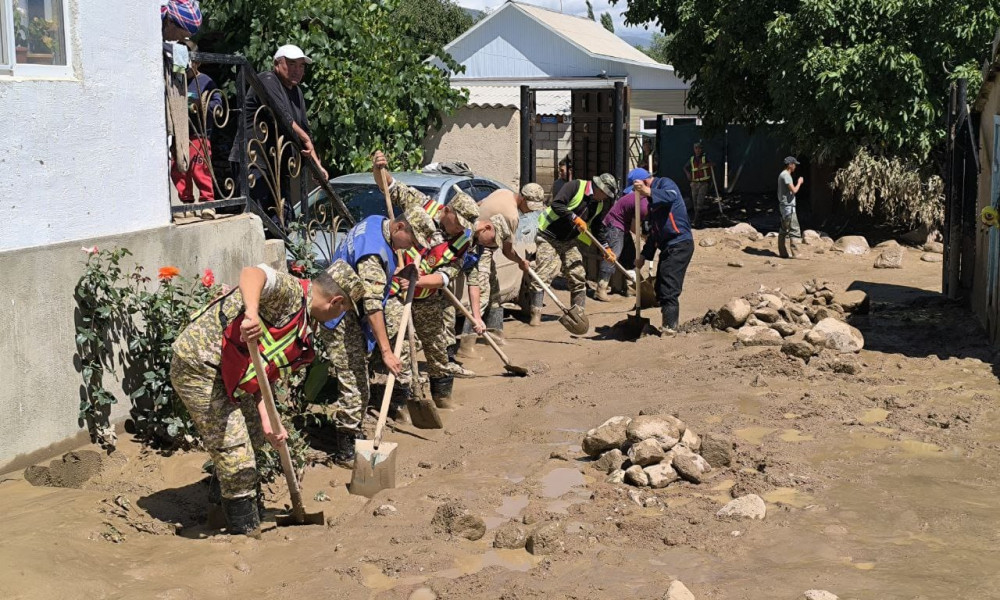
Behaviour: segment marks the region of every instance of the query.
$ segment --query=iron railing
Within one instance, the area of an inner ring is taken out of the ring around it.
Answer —
[[[171,206],[171,213],[175,215],[194,210],[211,209],[240,212],[248,210],[260,216],[267,233],[291,246],[295,242],[290,235],[292,224],[285,222],[285,206],[291,206],[293,214],[307,237],[317,241],[326,239],[331,247],[325,248],[316,243],[319,258],[329,260],[337,229],[354,224],[354,218],[312,160],[303,160],[301,144],[289,121],[272,107],[270,99],[254,68],[244,56],[197,52],[191,52],[191,60],[200,64],[203,71],[213,71],[221,77],[231,72],[235,80],[203,94],[200,102],[192,103],[188,116],[195,135],[205,136],[211,128],[219,139],[232,139],[232,145],[221,144],[210,153],[203,149],[201,157],[207,166],[215,193],[216,200]],[[254,200],[250,190],[259,185],[265,185],[276,206],[274,214],[267,211]],[[262,104],[252,116],[252,136],[248,136],[247,96],[251,89]],[[308,202],[310,176],[325,193],[324,201],[311,207]],[[294,186],[285,184],[298,180],[298,197],[289,197]],[[236,147],[235,161],[229,161],[230,147]],[[234,90],[236,102],[232,103],[226,89]]]

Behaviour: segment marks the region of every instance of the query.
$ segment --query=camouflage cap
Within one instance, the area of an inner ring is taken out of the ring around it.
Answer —
[[[512,235],[513,235],[508,222],[502,215],[497,214],[490,217],[489,221],[492,225],[494,229],[496,237],[496,243],[498,246],[507,241],[512,241]]]
[[[451,208],[457,216],[459,223],[466,229],[472,229],[474,224],[479,218],[479,208],[474,199],[464,192],[458,191],[449,202],[447,206]]]
[[[532,202],[539,203],[544,202],[545,196],[545,192],[541,185],[534,183],[529,183],[521,188],[520,195],[528,202]]]
[[[344,260],[337,260],[326,269],[326,272],[333,280],[348,296],[351,302],[352,306],[356,306],[365,294],[365,288],[361,279],[354,269]]]
[[[406,209],[403,215],[405,219],[412,229],[415,238],[416,244],[422,248],[427,248],[431,246],[430,241],[437,229],[435,222],[423,208],[417,205],[412,205]]]
[[[614,176],[609,173],[603,173],[603,174],[593,177],[592,181],[594,185],[606,194],[609,198],[613,200],[617,199],[619,190],[617,181],[615,180]]]

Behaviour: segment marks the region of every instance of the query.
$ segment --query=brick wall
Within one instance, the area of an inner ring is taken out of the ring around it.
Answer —
[[[535,182],[540,184],[548,194],[557,175],[557,167],[559,160],[571,154],[572,139],[571,134],[572,125],[570,116],[561,116],[558,123],[535,123],[534,137],[536,162],[535,167],[536,174]]]

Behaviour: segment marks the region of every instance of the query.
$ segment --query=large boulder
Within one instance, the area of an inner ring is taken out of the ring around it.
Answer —
[[[808,362],[815,353],[814,347],[803,339],[799,340],[787,340],[782,344],[781,351],[787,355],[802,359],[807,362]]]
[[[921,257],[921,261],[931,263],[939,263],[943,262],[943,255],[935,253],[924,253]]]
[[[504,549],[519,549],[524,548],[527,540],[527,534],[522,526],[512,521],[510,521],[497,528],[493,544],[493,548]]]
[[[719,518],[735,518],[740,519],[763,520],[766,515],[766,506],[762,498],[755,494],[750,494],[732,500],[716,513]]]
[[[681,439],[680,444],[694,452],[698,452],[701,445],[701,439],[689,428],[685,430],[685,431]]]
[[[650,487],[656,489],[660,489],[665,487],[681,478],[671,465],[664,462],[662,463],[649,466],[644,469]]]
[[[701,443],[700,454],[712,467],[719,468],[727,467],[732,464],[733,448],[732,441],[725,437],[718,434],[713,434],[709,433],[702,436]]]
[[[588,431],[582,443],[582,450],[591,457],[597,457],[609,450],[621,447],[626,441],[626,430],[632,420],[628,417],[622,416],[616,416],[609,419],[599,426]]]
[[[592,467],[604,473],[609,474],[619,469],[625,461],[625,457],[619,448],[613,448],[603,454],[591,464]]]
[[[870,253],[870,247],[866,239],[862,236],[844,236],[837,240],[833,246],[832,250],[851,255],[864,255]]]
[[[668,415],[641,415],[632,420],[627,427],[626,434],[628,441],[635,443],[654,438],[661,446],[662,450],[669,450],[680,441],[686,428],[685,424],[675,417]]]
[[[833,302],[842,307],[845,311],[853,313],[866,314],[870,309],[870,299],[867,293],[861,290],[851,290],[837,293],[834,297]]]
[[[753,312],[753,309],[748,301],[742,298],[734,298],[727,303],[719,310],[718,315],[723,328],[738,328],[742,326]]]
[[[628,457],[631,463],[643,467],[656,464],[663,460],[665,453],[658,439],[654,438],[648,438],[631,446],[628,451]]]
[[[746,346],[779,346],[783,343],[781,334],[767,326],[752,326],[748,325],[741,328],[737,331],[737,338],[739,342]]]
[[[943,243],[935,241],[928,241],[923,247],[923,251],[929,253],[940,254],[944,254],[944,247]]]
[[[562,549],[563,545],[562,537],[563,531],[562,525],[558,522],[549,522],[538,527],[528,535],[525,546],[528,552],[534,555],[547,555],[552,554]]]
[[[898,245],[894,247],[889,247],[883,250],[876,259],[873,266],[877,269],[900,269],[903,265],[904,249]]]
[[[771,324],[770,327],[777,332],[784,338],[791,336],[798,332],[800,330],[794,324],[783,321],[779,321]]]
[[[822,320],[813,328],[813,332],[822,335],[824,339],[824,346],[829,349],[844,353],[851,352],[859,352],[864,346],[864,337],[858,329],[844,322],[834,318],[827,318]]]
[[[778,322],[781,318],[781,317],[776,308],[766,307],[757,309],[754,313],[754,316],[763,323],[770,324]]]
[[[693,454],[682,454],[674,456],[672,463],[674,470],[684,479],[693,483],[702,483],[707,477],[707,475],[712,469],[709,463],[701,456]]]
[[[748,236],[756,239],[759,232],[751,225],[748,223],[739,223],[724,230],[726,234],[735,235]]]
[[[644,487],[649,485],[649,476],[640,465],[633,465],[624,472],[624,482],[637,487]]]

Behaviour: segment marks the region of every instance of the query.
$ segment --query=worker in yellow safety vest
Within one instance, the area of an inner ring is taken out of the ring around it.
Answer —
[[[684,170],[691,187],[691,202],[688,209],[692,218],[692,226],[697,227],[699,220],[699,214],[705,203],[711,185],[713,174],[713,163],[704,155],[702,142],[694,143],[693,155],[685,166]]]
[[[588,180],[573,180],[566,183],[539,216],[536,244],[536,271],[540,278],[548,285],[561,270],[567,281],[571,294],[571,304],[583,308],[586,300],[586,275],[582,255],[577,241],[589,246],[591,242],[588,236],[584,233],[609,204],[618,197],[618,184],[613,175],[605,173]],[[544,290],[533,280],[531,288],[530,326],[540,326]],[[604,259],[612,262],[617,258],[610,249],[604,249]]]

